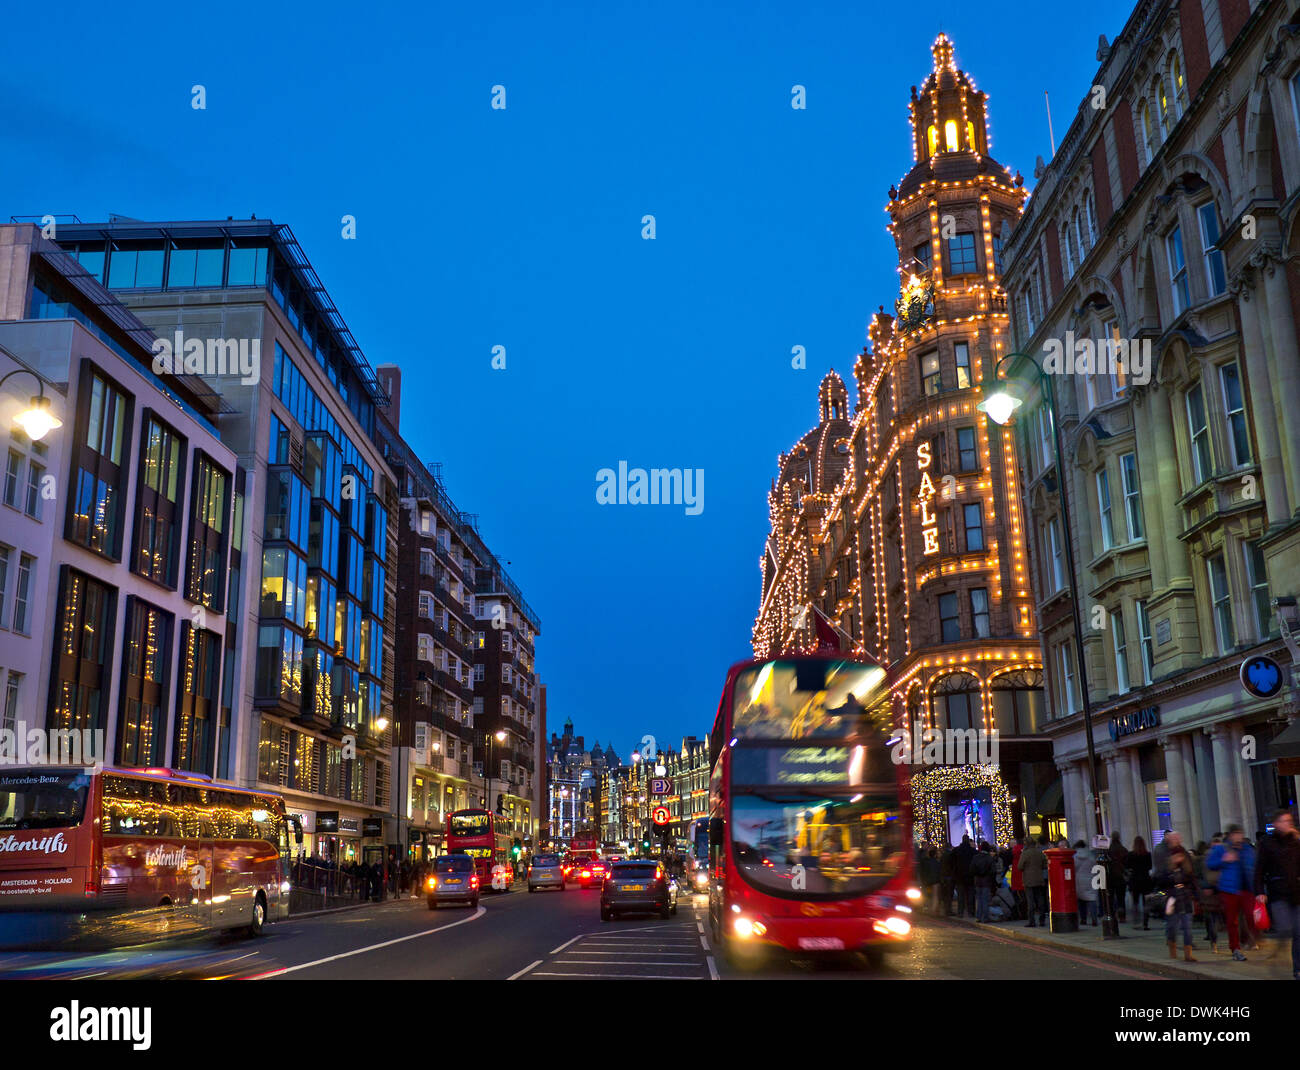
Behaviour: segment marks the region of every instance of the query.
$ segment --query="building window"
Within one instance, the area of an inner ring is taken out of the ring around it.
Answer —
[[[1059,707],[1067,716],[1076,712],[1079,707],[1078,694],[1073,651],[1069,642],[1063,642],[1057,646],[1058,663],[1060,670],[1060,684]]]
[[[1197,214],[1199,220],[1203,253],[1210,297],[1217,296],[1226,292],[1227,286],[1224,254],[1216,247],[1220,239],[1220,230],[1216,207],[1212,200],[1198,207]]]
[[[1001,275],[1003,268],[1003,239],[999,236],[992,237],[992,244],[995,274]]]
[[[1258,638],[1263,641],[1275,632],[1272,618],[1271,599],[1264,555],[1258,540],[1243,544],[1246,572],[1253,607]]]
[[[32,459],[28,467],[28,474],[26,491],[25,512],[31,518],[40,521],[41,485],[45,471],[44,467]]]
[[[16,730],[18,705],[21,686],[26,674],[10,670],[7,677],[2,716],[0,716],[0,729],[6,729],[12,731]]]
[[[106,702],[108,694],[115,612],[115,591],[78,571],[65,567],[61,580],[53,647],[50,710],[47,727],[57,730],[96,730],[106,728]]]
[[[1125,511],[1130,542],[1144,538],[1144,526],[1142,516],[1137,467],[1136,454],[1131,452],[1121,456],[1120,461]]]
[[[1145,600],[1138,600],[1136,605],[1141,655],[1142,659],[1144,684],[1149,685],[1154,681],[1154,648],[1149,617]]]
[[[1242,466],[1251,463],[1252,455],[1238,366],[1235,361],[1220,366],[1219,371],[1233,460],[1234,466]]]
[[[475,682],[483,682],[485,679],[485,664],[479,663],[474,665],[473,676]]]
[[[216,633],[195,628],[187,622],[182,627],[181,649],[178,667],[178,702],[173,763],[176,768],[193,772],[210,773],[213,762],[213,715],[216,709],[220,668],[220,638]]]
[[[20,557],[16,582],[12,626],[13,632],[24,635],[30,634],[30,618],[29,611],[32,592],[33,575],[35,568],[35,558],[23,553]]]
[[[1188,390],[1186,397],[1187,414],[1195,483],[1199,484],[1210,477],[1212,468],[1209,434],[1203,395],[1202,384],[1198,383]]]
[[[226,520],[229,509],[229,478],[226,472],[214,464],[206,454],[198,450],[195,455],[194,478],[189,527],[189,548],[185,597],[220,613],[224,603],[226,546]]]
[[[1108,471],[1104,468],[1096,475],[1103,550],[1107,550],[1113,547],[1115,542],[1111,499],[1109,485]]]
[[[184,487],[185,442],[174,431],[151,414],[146,414],[144,420],[137,495],[133,564],[133,571],[160,584],[174,588],[176,583],[177,546],[180,533],[180,503]]]
[[[18,493],[23,455],[14,449],[9,449],[7,458],[4,485],[4,504],[16,508],[18,507]]]
[[[1124,694],[1130,689],[1127,658],[1127,648],[1125,632],[1121,609],[1117,608],[1110,616],[1114,649],[1118,694]]]
[[[1152,116],[1149,102],[1143,101],[1141,112],[1141,119],[1144,139],[1148,152],[1148,162],[1153,160],[1159,148],[1159,142]]]
[[[921,355],[920,362],[923,393],[928,396],[938,394],[942,388],[938,351]]]
[[[982,522],[982,503],[963,504],[963,521],[965,536],[965,546],[966,552],[976,552],[985,550],[985,543]]]
[[[982,724],[979,700],[979,691],[974,689],[951,692],[941,696],[945,707],[944,727],[953,730],[964,730],[979,729]]]
[[[978,638],[987,638],[991,635],[988,592],[986,588],[975,588],[970,591],[970,605],[974,635]]]
[[[974,427],[963,427],[956,430],[958,453],[958,471],[965,473],[976,471],[978,467],[978,459],[976,445],[976,433]]]
[[[88,364],[82,378],[71,466],[71,490],[65,534],[70,541],[116,561],[121,553],[122,493],[125,483],[124,464],[129,451],[131,416],[129,398]]]
[[[1073,252],[1069,227],[1067,223],[1061,227],[1060,233],[1064,272],[1064,276],[1067,281],[1072,278],[1074,273]]]
[[[927,241],[917,245],[914,249],[914,257],[917,265],[922,272],[928,272],[931,268],[931,264],[932,250],[931,243]]]
[[[169,663],[171,659],[172,616],[147,602],[131,597],[128,601],[125,624],[125,646],[122,670],[122,691],[119,706],[119,728],[117,744],[117,759],[120,765],[149,767],[161,765],[164,760],[161,747],[168,720],[167,692]]]
[[[1063,557],[1063,550],[1057,518],[1053,518],[1047,524],[1051,578],[1053,582],[1052,592],[1063,590],[1065,584]]]
[[[1093,205],[1093,200],[1090,192],[1086,192],[1084,198],[1084,211],[1087,227],[1089,249],[1096,242],[1097,236],[1097,223]]]
[[[945,643],[960,641],[961,635],[957,593],[952,592],[939,595],[938,604],[940,621],[941,641]]]
[[[1021,292],[1021,304],[1026,331],[1026,338],[1030,337],[1035,333],[1036,325],[1030,289],[1027,285]]]
[[[1180,226],[1175,226],[1166,237],[1166,244],[1175,315],[1180,314],[1190,306],[1191,302],[1187,269]]]
[[[975,242],[973,233],[960,233],[948,239],[948,275],[956,275],[977,272],[977,264],[975,252]]]
[[[8,546],[0,545],[0,628],[5,627],[5,602],[8,589],[9,561],[13,548]]]
[[[1207,572],[1209,580],[1209,589],[1216,639],[1219,653],[1223,654],[1229,652],[1235,645],[1231,598],[1228,582],[1224,554],[1220,552],[1206,558]]]
[[[968,342],[955,342],[954,351],[956,374],[956,384],[958,388],[967,388],[972,385],[969,350]]]

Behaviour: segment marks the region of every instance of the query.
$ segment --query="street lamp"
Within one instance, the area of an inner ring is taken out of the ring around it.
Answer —
[[[19,411],[14,417],[14,421],[32,441],[39,441],[50,431],[62,426],[62,421],[51,412],[50,399],[44,396],[43,381],[35,372],[25,368],[15,368],[0,378],[0,386],[14,375],[23,374],[31,375],[38,383],[38,394],[30,399],[28,408]]]
[[[1098,781],[1097,760],[1093,734],[1094,727],[1076,569],[1071,533],[1068,480],[1063,463],[1064,454],[1057,405],[1051,378],[1031,356],[1014,351],[1002,357],[994,367],[993,376],[995,387],[976,407],[999,425],[1005,425],[1024,401],[1026,371],[1032,371],[1037,377],[1052,424],[1052,443],[1070,588],[1075,652],[1087,748],[1090,788],[1092,793],[1095,831],[1100,849],[1096,859],[1105,871],[1110,858],[1107,853]],[[1116,939],[1120,937],[1118,922],[1108,884],[1104,882],[1099,892],[1103,939]],[[1013,368],[1008,362],[1019,361]],[[1003,378],[1004,364],[1008,368]]]

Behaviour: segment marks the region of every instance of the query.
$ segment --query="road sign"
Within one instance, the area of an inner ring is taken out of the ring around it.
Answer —
[[[658,826],[663,826],[668,824],[671,820],[671,814],[667,807],[663,806],[657,806],[653,808],[651,815],[654,824]]]
[[[672,789],[672,780],[666,777],[656,777],[651,780],[650,784],[651,794],[658,796],[666,795],[670,793]]]
[[[1267,699],[1274,697],[1280,692],[1285,682],[1285,675],[1279,663],[1270,657],[1260,655],[1243,660],[1239,670],[1239,679],[1244,689],[1250,694],[1258,698]]]

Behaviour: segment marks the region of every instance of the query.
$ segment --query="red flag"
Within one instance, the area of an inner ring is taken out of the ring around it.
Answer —
[[[813,606],[814,621],[819,650],[824,649],[830,649],[838,652],[842,650],[841,637],[837,629],[833,627],[829,620],[817,607]]]

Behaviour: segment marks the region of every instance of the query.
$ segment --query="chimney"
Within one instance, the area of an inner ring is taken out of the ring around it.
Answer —
[[[392,401],[387,411],[380,409],[381,414],[395,432],[400,430],[400,414],[401,370],[399,366],[394,364],[383,364],[376,367],[376,374],[381,385]]]

